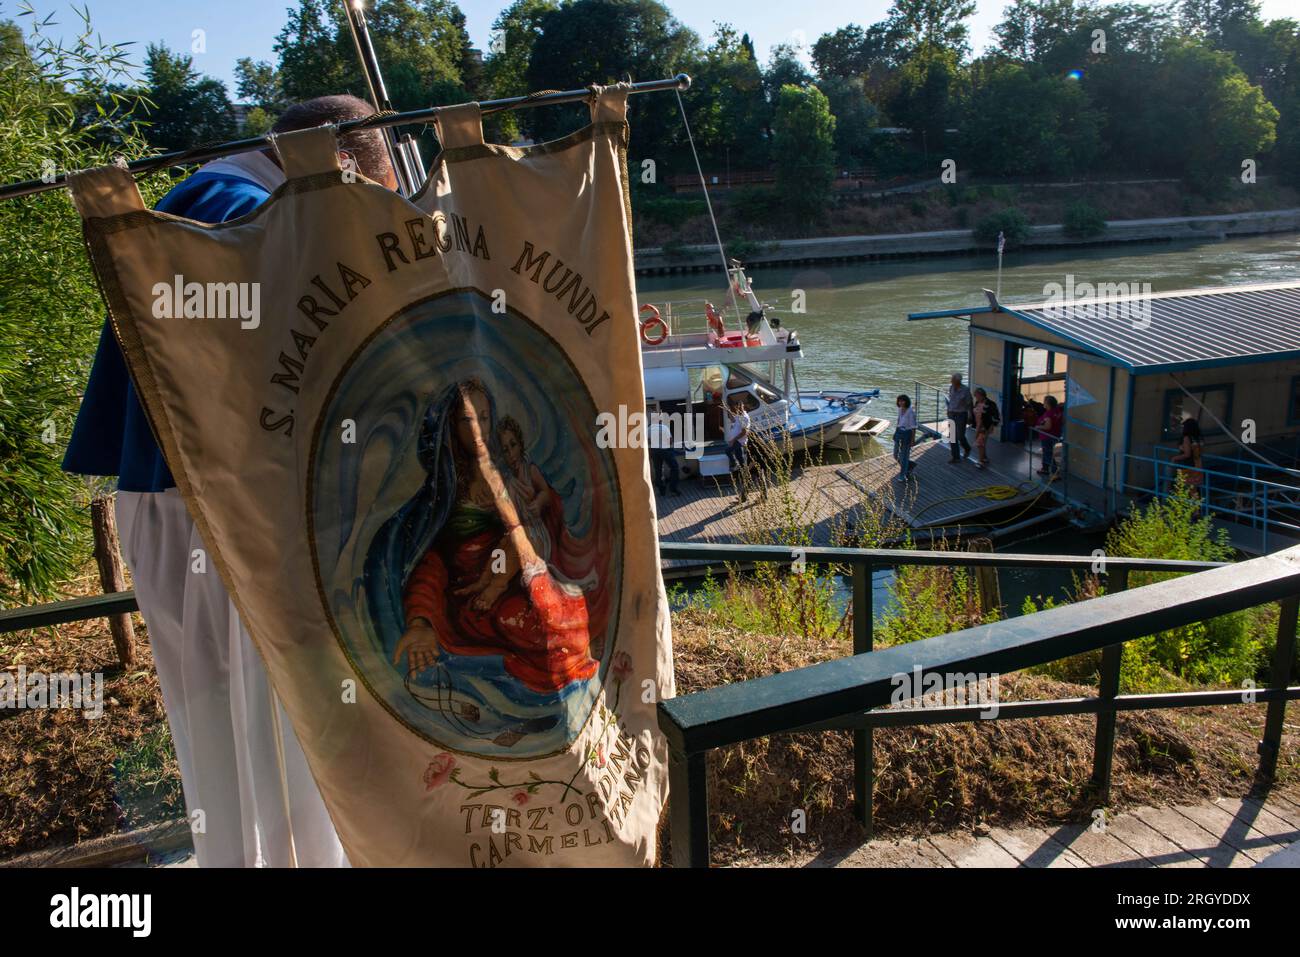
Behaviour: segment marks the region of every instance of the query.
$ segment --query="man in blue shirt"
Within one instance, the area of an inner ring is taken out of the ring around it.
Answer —
[[[287,717],[269,685],[264,666],[213,566],[144,415],[114,334],[106,322],[63,466],[70,473],[117,477],[116,513],[122,546],[148,633],[177,756],[199,866],[344,866],[348,863]],[[205,223],[225,222],[255,210],[286,180],[272,150],[237,155],[209,163],[170,191],[157,205],[158,210]],[[371,116],[375,110],[356,97],[331,95],[291,106],[274,126],[277,134]],[[395,190],[397,184],[381,133],[373,130],[349,134],[340,143],[343,166]]]

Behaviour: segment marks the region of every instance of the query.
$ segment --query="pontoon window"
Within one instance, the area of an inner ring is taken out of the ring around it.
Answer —
[[[1166,391],[1162,439],[1177,441],[1181,439],[1183,419],[1185,415],[1196,420],[1204,433],[1218,431],[1214,421],[1226,422],[1230,420],[1232,390],[1227,384],[1190,388],[1191,398],[1180,389]]]

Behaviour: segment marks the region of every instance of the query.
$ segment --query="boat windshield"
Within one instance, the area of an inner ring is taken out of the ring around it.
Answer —
[[[771,403],[780,399],[781,395],[768,381],[750,366],[729,366],[727,386],[728,391],[752,388],[753,392],[765,403]]]

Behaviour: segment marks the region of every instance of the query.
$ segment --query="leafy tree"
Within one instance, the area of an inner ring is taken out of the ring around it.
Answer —
[[[88,524],[85,519],[86,485],[59,467],[102,322],[102,301],[86,258],[80,220],[65,190],[0,204],[0,599],[7,603],[51,596],[78,574],[89,555]],[[126,86],[129,64],[123,47],[100,44],[87,20],[74,39],[59,42],[45,34],[49,19],[30,24],[26,42],[13,24],[0,25],[0,99],[4,104],[6,135],[0,138],[0,179],[7,182],[107,163],[117,150],[140,156],[149,150],[131,116],[144,111]],[[144,183],[146,197],[157,192]],[[93,105],[108,104],[103,113]]]
[[[356,91],[351,84],[359,79],[354,52],[350,66],[346,65],[340,50],[338,26],[329,13],[332,5],[323,0],[299,0],[299,8],[287,10],[287,22],[279,34],[273,48],[278,58],[278,66],[282,90],[290,101],[300,101],[322,95]]]
[[[147,135],[150,143],[161,150],[185,149],[201,144],[229,139],[236,132],[233,111],[224,83],[202,75],[193,69],[192,56],[171,53],[165,46],[152,44],[147,49],[143,95],[150,103]]]
[[[943,145],[947,130],[958,114],[962,93],[963,77],[956,51],[942,47],[926,45],[919,48],[899,71],[888,104],[889,114],[896,123],[912,129],[914,137],[928,152]]]
[[[238,60],[235,68],[236,88],[237,94],[241,101],[260,109],[270,115],[278,115],[287,105],[279,74],[273,65],[265,61],[254,62],[251,58],[243,57]]]
[[[971,163],[977,171],[997,175],[1024,175],[1047,174],[1069,178],[1091,167],[1099,152],[1099,135],[1102,119],[1078,81],[1049,75],[1038,67],[1004,60],[993,67],[971,97],[963,129]]]
[[[1259,23],[1260,9],[1259,0],[1182,0],[1179,9],[1181,22],[1191,33],[1203,37],[1218,49],[1233,49],[1232,42],[1251,26]]]
[[[799,57],[799,48],[791,44],[783,43],[772,48],[767,68],[764,72],[764,84],[768,92],[769,101],[775,106],[779,99],[782,90],[786,85],[805,86],[812,82],[812,77]]]
[[[770,127],[772,111],[765,96],[762,71],[753,57],[752,46],[728,24],[717,24],[712,43],[690,69],[694,80],[692,87],[683,97],[702,160],[714,165],[726,159],[734,169],[753,169],[765,167],[769,161],[769,141],[765,133]]]
[[[240,132],[241,137],[250,137],[263,135],[270,131],[275,123],[276,117],[260,107],[252,107],[244,117]]]
[[[472,52],[461,10],[448,0],[376,0],[366,9],[370,33],[392,103],[397,110],[409,110],[469,97],[479,68]],[[274,46],[282,88],[291,101],[329,94],[350,93],[368,99],[367,84],[357,58],[344,6],[324,0],[299,0],[299,7],[288,11],[288,19]]]
[[[895,0],[885,21],[888,33],[900,47],[903,60],[912,57],[922,48],[935,48],[956,53],[959,57],[969,51],[969,29],[965,21],[976,12],[976,0]]]
[[[1078,46],[1080,28],[1091,24],[1096,13],[1096,4],[1088,0],[1015,0],[1003,10],[1003,20],[993,29],[998,41],[996,51],[1004,56],[1026,62],[1042,62],[1060,47],[1070,46],[1068,56],[1081,62],[1085,48]]]
[[[838,161],[842,166],[859,166],[866,162],[872,151],[871,135],[878,122],[878,110],[868,97],[864,80],[860,77],[843,78],[831,77],[818,82],[818,87],[826,96],[835,120],[835,144]]]
[[[1186,41],[1173,47],[1162,66],[1153,97],[1161,106],[1161,132],[1166,143],[1180,144],[1175,160],[1178,170],[1194,187],[1211,193],[1240,171],[1243,159],[1256,157],[1274,145],[1279,112],[1233,63],[1232,55]]]
[[[773,125],[777,190],[785,198],[790,219],[798,227],[809,226],[824,215],[829,203],[834,174],[835,145],[834,138],[836,122],[826,96],[814,86],[804,87],[788,84],[780,89]]]
[[[493,35],[484,69],[484,81],[493,99],[529,94],[527,70],[534,46],[541,31],[541,23],[546,14],[558,9],[557,0],[517,0],[502,12],[493,23]],[[520,136],[519,115],[511,111],[491,115],[485,119],[485,126],[496,140],[510,142]]]
[[[695,33],[676,20],[666,6],[654,0],[576,0],[544,15],[526,72],[529,89],[570,89],[593,83],[609,83],[627,79],[650,79],[673,75],[699,58],[699,40]],[[638,97],[629,103],[634,152],[661,157],[671,151],[680,134],[681,124],[675,97]],[[550,108],[534,111],[525,120],[536,138],[549,139],[574,129],[588,120],[585,108]]]
[[[812,46],[812,61],[820,79],[862,77],[880,68],[892,66],[897,55],[897,45],[886,24],[880,23],[865,29],[853,23],[819,37]]]

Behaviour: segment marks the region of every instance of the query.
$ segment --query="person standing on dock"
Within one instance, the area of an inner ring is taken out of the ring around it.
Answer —
[[[961,373],[954,373],[951,378],[950,387],[946,395],[947,409],[947,416],[951,423],[950,443],[952,456],[949,464],[956,464],[963,458],[970,458],[971,447],[966,437],[967,424],[973,405],[972,395],[969,389],[963,385]]]
[[[1061,437],[1063,429],[1063,410],[1055,396],[1048,395],[1044,399],[1044,410],[1035,427],[1041,441],[1041,467],[1036,473],[1043,476],[1053,475],[1057,470],[1054,453],[1055,447]]]
[[[679,484],[680,471],[670,425],[664,414],[653,412],[647,407],[646,416],[649,424],[647,430],[650,460],[653,482],[657,495],[671,494],[676,495],[680,494]],[[666,468],[670,474],[666,484],[663,473]]]
[[[739,397],[733,397],[731,409],[727,410],[725,433],[726,453],[732,469],[735,470],[740,502],[746,500],[749,480],[748,465],[749,467],[748,442],[751,423],[750,418]]]
[[[974,402],[973,411],[976,434],[976,447],[979,453],[977,467],[981,469],[988,467],[987,442],[990,431],[1000,423],[1000,414],[996,404],[983,388],[975,388],[974,393]]]
[[[1202,458],[1203,438],[1202,431],[1196,419],[1190,413],[1183,414],[1179,452],[1171,456],[1171,462],[1184,464],[1188,467],[1177,470],[1183,475],[1188,490],[1195,495],[1199,495],[1204,476],[1202,469]]]
[[[908,396],[903,394],[897,397],[896,404],[898,415],[894,432],[894,456],[900,467],[899,474],[895,477],[895,481],[903,481],[913,472],[913,464],[910,458],[910,451],[914,441],[918,424],[916,413]]]

